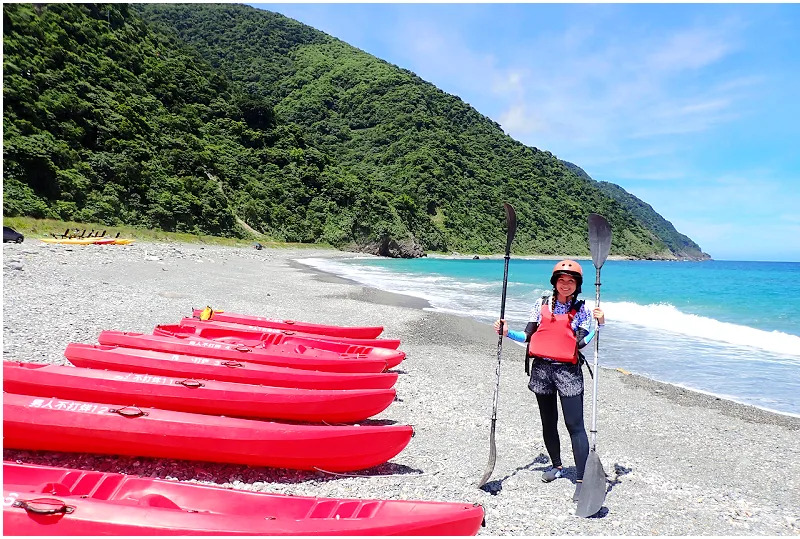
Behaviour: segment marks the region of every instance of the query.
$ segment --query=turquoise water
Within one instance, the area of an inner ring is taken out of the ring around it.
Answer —
[[[601,270],[601,304],[608,317],[601,342],[600,365],[618,367],[656,379],[779,412],[800,415],[800,263],[711,261],[701,262],[607,261]],[[489,324],[499,316],[503,273],[503,259],[456,259],[431,257],[419,259],[308,259],[300,261],[373,287],[427,299],[434,310],[470,317]],[[532,303],[551,288],[548,281],[555,260],[527,260],[511,257],[505,315],[512,328],[524,329]],[[595,269],[590,260],[581,261],[585,278],[582,296],[591,307],[595,299]]]

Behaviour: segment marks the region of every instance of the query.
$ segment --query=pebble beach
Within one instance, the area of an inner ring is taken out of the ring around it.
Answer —
[[[593,518],[577,518],[573,501],[575,469],[566,428],[559,424],[566,476],[546,485],[539,477],[549,467],[535,399],[528,390],[521,347],[504,341],[496,434],[497,460],[492,477],[495,495],[475,487],[487,464],[498,339],[492,328],[469,319],[430,311],[422,300],[369,288],[308,268],[295,260],[308,257],[348,257],[354,254],[322,249],[224,247],[194,244],[138,242],[128,246],[82,246],[46,245],[31,237],[23,243],[3,245],[3,359],[9,361],[68,364],[63,352],[69,342],[95,343],[102,329],[151,333],[155,325],[176,323],[195,307],[337,325],[383,325],[382,337],[400,339],[407,358],[398,366],[397,400],[370,422],[414,425],[415,435],[408,446],[390,462],[369,470],[340,474],[137,457],[26,451],[4,448],[4,459],[218,485],[238,489],[312,496],[435,500],[479,503],[485,508],[486,522],[480,536],[747,535],[800,536],[800,418],[767,411],[610,369],[599,369],[597,449],[610,483],[603,509]],[[591,422],[592,381],[586,372],[585,416],[587,429]]]

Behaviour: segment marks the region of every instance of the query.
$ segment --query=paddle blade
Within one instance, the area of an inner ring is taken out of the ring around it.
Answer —
[[[611,227],[605,218],[598,214],[591,213],[588,217],[589,242],[593,263],[596,268],[601,268],[605,261],[609,253],[611,244]]]
[[[515,235],[517,224],[517,220],[515,211],[513,207],[508,203],[503,203],[505,210],[506,214],[507,228],[507,241],[506,245],[505,254],[507,257],[510,253],[510,249]]]
[[[477,485],[480,489],[487,483],[493,472],[496,461],[496,450],[495,435],[496,419],[492,419],[490,439],[490,451],[488,463],[483,475]]]
[[[583,483],[577,504],[576,515],[583,517],[589,517],[595,515],[602,507],[605,499],[607,487],[606,482],[606,475],[599,457],[595,450],[591,450],[588,457],[584,474]]]

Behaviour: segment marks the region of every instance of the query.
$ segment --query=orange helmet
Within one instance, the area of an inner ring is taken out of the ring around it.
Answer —
[[[576,280],[576,288],[575,295],[581,293],[581,287],[583,279],[582,270],[581,266],[575,261],[567,259],[559,262],[554,266],[552,275],[550,281],[553,286],[555,286],[559,275],[565,274],[574,277]]]

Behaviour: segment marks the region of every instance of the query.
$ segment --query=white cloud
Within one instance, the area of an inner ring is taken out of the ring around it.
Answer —
[[[723,98],[721,99],[700,101],[700,102],[686,104],[682,106],[678,112],[683,115],[706,112],[715,112],[729,108],[731,104],[731,99],[727,98]]]
[[[765,82],[765,78],[760,75],[750,75],[748,76],[738,77],[721,81],[715,85],[715,91],[722,93],[729,92],[740,89],[749,90],[756,86],[763,84]]]
[[[395,57],[406,59],[401,65],[412,70],[422,78],[433,83],[442,90],[458,95],[467,100],[471,99],[470,95],[488,95],[492,93],[491,86],[495,81],[500,81],[509,76],[497,70],[495,57],[489,53],[473,51],[454,27],[436,26],[433,22],[422,19],[402,19],[397,24],[395,34],[386,37]]]
[[[581,20],[557,35],[539,39],[529,44],[508,70],[516,75],[513,80],[516,93],[502,110],[502,117],[508,118],[521,109],[520,99],[541,119],[535,126],[509,125],[509,134],[523,140],[531,140],[530,134],[538,134],[541,140],[533,142],[542,147],[544,140],[557,152],[577,150],[590,145],[602,147],[624,138],[644,139],[661,138],[667,135],[705,132],[738,119],[743,111],[738,106],[759,79],[751,76],[731,75],[730,80],[722,73],[712,85],[698,77],[705,76],[704,69],[713,67],[739,48],[734,31],[740,28],[736,22],[724,22],[712,28],[700,26],[653,34],[643,33],[614,34],[613,38],[579,39],[580,35],[598,35]],[[523,71],[520,57],[530,59]]]
[[[698,69],[708,66],[722,59],[729,53],[736,48],[723,23],[722,27],[708,27],[688,29],[669,36],[661,45],[645,57],[645,64],[652,69],[668,71],[678,71]]]
[[[524,93],[524,81],[528,74],[526,69],[519,68],[517,69],[511,69],[504,72],[497,73],[493,75],[493,80],[491,84],[491,89],[497,96],[508,96],[521,97]]]
[[[741,113],[736,106],[756,79],[738,74],[727,82],[724,76],[712,87],[686,78],[715,65],[739,48],[735,32],[740,27],[736,21],[721,21],[712,27],[702,24],[672,30],[628,29],[615,33],[604,27],[610,21],[588,18],[572,20],[562,31],[531,32],[530,40],[509,51],[471,46],[470,35],[460,33],[459,25],[442,25],[423,17],[400,18],[391,39],[396,56],[407,59],[404,65],[446,91],[460,96],[500,123],[509,135],[529,144],[550,149],[558,154],[571,155],[591,146],[613,152],[611,147],[624,138],[643,139],[662,138],[666,135],[700,133],[736,120]]]
[[[532,111],[524,102],[517,102],[513,104],[500,115],[498,122],[506,132],[525,133],[532,133],[546,129],[545,120],[534,111]]]

